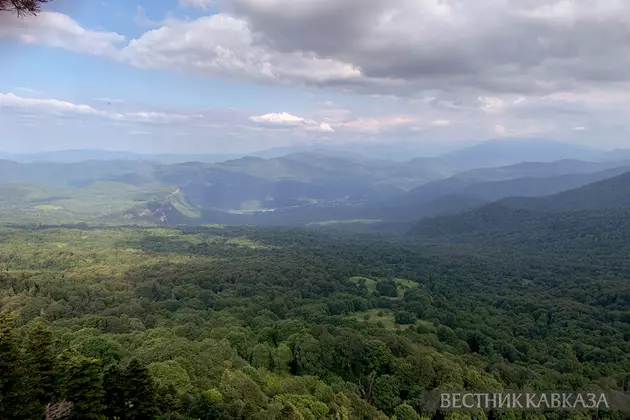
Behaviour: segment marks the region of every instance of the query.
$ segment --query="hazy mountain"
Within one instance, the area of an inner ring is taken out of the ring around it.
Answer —
[[[504,167],[475,169],[457,174],[452,177],[418,186],[407,193],[400,196],[395,202],[398,206],[408,206],[429,202],[443,196],[454,194],[476,195],[491,201],[510,196],[541,196],[581,186],[586,184],[618,175],[624,171],[618,167],[630,167],[630,162],[625,161],[613,162],[589,162],[574,160],[561,160],[554,162],[532,163],[521,163]],[[503,182],[513,180],[515,182]]]
[[[545,162],[563,159],[608,160],[619,160],[620,153],[630,160],[630,151],[603,152],[588,148],[555,141],[518,139],[502,139],[482,142],[477,144],[433,141],[411,142],[394,141],[386,143],[358,143],[332,144],[325,142],[307,145],[286,146],[251,152],[233,153],[212,153],[190,154],[168,153],[139,153],[93,149],[83,149],[11,154],[0,152],[0,158],[24,163],[43,162],[71,163],[87,160],[142,160],[168,164],[190,162],[216,163],[248,156],[270,159],[296,154],[317,152],[349,158],[354,157],[377,160],[389,160],[403,162],[416,158],[438,157],[446,164],[461,171],[474,168],[502,166],[524,161]]]
[[[603,252],[630,246],[627,238],[630,233],[630,172],[619,176],[553,195],[539,198],[509,198],[464,213],[422,220],[409,232],[421,240],[453,243],[457,242],[488,246],[508,246],[515,249],[526,248],[549,249],[557,252],[562,249],[577,249],[586,250],[590,253]]]
[[[246,211],[313,205],[320,207],[323,202],[343,202],[353,204],[369,201],[377,201],[393,197],[414,186],[451,175],[453,171],[438,161],[427,159],[398,163],[382,160],[372,160],[356,157],[343,157],[320,152],[308,152],[270,159],[247,157],[212,165],[193,163],[159,166],[153,175],[160,183],[179,187],[194,204],[207,208]]]
[[[630,166],[619,167],[593,173],[575,173],[544,177],[535,175],[542,175],[546,171],[530,172],[530,176],[499,181],[479,182],[474,183],[475,177],[466,178],[459,176],[421,186],[397,198],[395,203],[400,207],[416,207],[436,200],[441,197],[456,195],[461,196],[474,197],[481,201],[490,202],[509,197],[541,197],[580,187],[588,184],[620,175],[630,170]],[[506,175],[519,173],[521,165],[512,172],[507,171],[501,172]],[[586,170],[586,165],[580,167]],[[593,165],[591,169],[599,165]]]
[[[530,139],[502,139],[487,141],[471,147],[466,148],[440,156],[446,163],[461,170],[477,168],[506,166],[522,162],[551,162],[566,159],[591,160],[596,158],[601,151],[577,145],[557,141]]]
[[[122,151],[114,151],[95,149],[78,149],[76,150],[67,150],[44,152],[16,154],[0,153],[0,159],[10,160],[22,163],[47,162],[60,163],[76,163],[89,160],[106,161],[118,160],[137,161],[150,161],[162,163],[179,163],[193,161],[209,163],[221,162],[230,159],[234,159],[243,156],[239,154],[144,154]]]
[[[224,162],[214,166],[249,174],[260,178],[271,179],[287,179],[315,183],[324,183],[328,180],[334,180],[338,182],[345,182],[366,183],[378,185],[387,185],[402,189],[410,189],[418,185],[453,175],[456,171],[438,159],[430,158],[419,158],[404,162],[395,162],[379,159],[370,159],[355,155],[343,155],[333,152],[318,151],[293,154],[277,158],[269,159],[250,157]]]
[[[38,162],[34,163],[20,163],[12,161],[0,160],[0,183],[6,184],[13,183],[33,183],[48,187],[83,187],[97,181],[108,181],[123,180],[127,177],[135,184],[142,183],[141,179],[150,180],[155,165],[149,162],[120,160],[104,161],[84,161],[73,163]]]
[[[588,210],[597,210],[616,209],[630,207],[630,171],[619,176],[590,184],[579,188],[544,197],[534,198],[511,198],[503,200],[498,203],[504,206],[512,208],[554,212]]]
[[[84,214],[87,208],[77,200],[89,201],[89,194],[100,194],[94,201],[108,205],[107,194],[112,202],[128,206],[112,216],[152,222],[197,224],[212,223],[241,223],[266,225],[324,223],[346,223],[354,221],[412,221],[422,218],[465,211],[502,198],[516,196],[541,196],[573,188],[620,174],[627,169],[615,167],[625,162],[589,162],[570,160],[542,163],[523,163],[504,167],[477,169],[454,175],[456,170],[437,158],[418,158],[403,162],[375,159],[326,151],[312,151],[274,158],[246,157],[215,163],[193,162],[169,164],[138,160],[86,161],[74,163],[55,163],[51,162],[21,163],[0,160],[0,183],[8,186],[27,183],[43,187],[63,189],[63,197],[46,191],[37,202],[37,191],[30,191],[27,198],[18,201],[25,209],[44,205],[46,209],[62,208],[69,214]],[[150,191],[146,198],[142,198],[142,190]],[[12,200],[12,211],[16,211],[16,200]],[[20,194],[19,190],[11,190],[12,195]],[[106,211],[102,209],[94,214],[102,215]],[[98,184],[104,187],[90,188]]]
[[[615,150],[609,151],[604,152],[599,156],[600,160],[609,161],[630,160],[630,149],[619,149]]]
[[[114,184],[119,184],[123,191],[128,185],[149,190],[156,186],[167,187],[164,191],[160,189],[158,196],[164,197],[176,190],[185,198],[173,204],[171,196],[155,205],[142,202],[129,207],[129,215],[154,220],[141,214],[155,214],[154,208],[164,207],[171,216],[168,220],[185,220],[198,223],[220,223],[244,219],[258,223],[306,222],[334,217],[352,217],[359,210],[374,217],[375,211],[367,205],[390,199],[415,186],[452,175],[454,171],[436,159],[417,159],[403,163],[384,160],[375,160],[354,156],[344,156],[330,152],[308,152],[271,159],[248,157],[213,164],[198,162],[167,164],[138,160],[86,161],[71,163],[46,162],[24,163],[0,160],[0,184],[29,183],[43,187],[64,189],[64,195],[69,202],[61,203],[51,194],[45,194],[49,202],[34,204],[32,198],[23,202],[27,207],[42,204],[54,208],[76,207],[75,197],[84,197],[83,190],[96,183],[109,183],[113,201],[128,203],[137,191],[127,191],[123,197],[117,197]],[[174,215],[180,210],[184,212],[182,218]],[[70,209],[67,214],[77,214]]]
[[[438,157],[443,154],[452,152],[470,146],[470,142],[466,143],[429,141],[413,142],[391,141],[386,143],[375,143],[371,142],[361,143],[333,144],[328,142],[324,142],[308,145],[281,147],[247,153],[251,156],[267,158],[273,158],[285,156],[290,154],[310,152],[319,152],[323,151],[340,155],[353,156],[358,156],[369,159],[391,160],[401,162],[416,158]]]

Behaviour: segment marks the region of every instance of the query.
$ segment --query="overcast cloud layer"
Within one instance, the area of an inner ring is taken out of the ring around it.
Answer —
[[[383,103],[382,115],[362,115],[362,111],[323,106],[307,115],[296,115],[290,110],[269,109],[265,114],[245,116],[241,123],[259,130],[294,130],[316,136],[349,137],[348,133],[388,133],[410,138],[419,133],[463,138],[463,133],[489,137],[534,135],[588,139],[584,133],[598,131],[612,145],[621,146],[628,133],[630,96],[630,0],[224,0],[217,3],[220,12],[190,20],[170,18],[133,40],[111,31],[86,29],[67,16],[50,12],[21,22],[0,16],[0,37],[72,50],[76,52],[101,56],[145,69],[167,69],[209,77],[218,76],[265,84],[308,86],[355,95],[377,95],[394,97],[395,105]],[[208,10],[211,2],[200,0],[179,0],[182,7]],[[0,106],[17,99],[5,94]],[[122,113],[109,119],[139,118]]]

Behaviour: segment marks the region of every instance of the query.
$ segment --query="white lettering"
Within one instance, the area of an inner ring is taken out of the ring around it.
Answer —
[[[461,396],[462,397],[460,393],[457,393],[452,395],[452,408],[456,409],[460,409],[463,407],[461,406],[462,400]]]
[[[450,394],[446,394],[445,393],[441,394],[441,403],[440,407],[443,409],[447,409],[451,407],[451,398]]]
[[[561,408],[562,403],[561,398],[561,394],[557,393],[553,393],[552,395],[551,393],[551,408]]]
[[[572,396],[572,394],[569,394],[566,393],[562,394],[562,408],[566,409],[569,408],[573,408],[573,406],[571,404],[570,399]]]
[[[512,394],[512,400],[513,406],[509,408],[517,409],[515,408],[519,407],[517,408],[523,408],[520,398],[522,397],[522,394]]]
[[[526,407],[529,408],[539,408],[539,405],[536,405],[534,398],[537,395],[528,393],[526,395],[526,400],[527,402]]]
[[[581,408],[585,408],[585,402],[583,398],[582,394],[578,393],[576,397],[575,401],[572,408],[575,408],[579,403]]]

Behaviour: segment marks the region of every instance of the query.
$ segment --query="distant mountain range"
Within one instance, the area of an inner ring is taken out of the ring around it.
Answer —
[[[310,151],[272,158],[246,157],[218,162],[189,162],[165,163],[112,153],[113,160],[91,160],[76,162],[37,162],[23,163],[7,160],[0,160],[0,185],[4,185],[5,196],[0,198],[0,220],[19,220],[22,215],[30,215],[30,220],[70,218],[74,221],[87,218],[91,221],[178,224],[209,224],[312,225],[388,224],[411,223],[419,219],[464,212],[504,198],[503,205],[522,202],[524,197],[542,197],[612,178],[630,170],[630,160],[591,160],[564,159],[550,162],[545,160],[560,154],[570,156],[593,154],[600,158],[603,153],[585,148],[536,140],[537,149],[529,154],[522,153],[525,158],[539,158],[539,162],[522,162],[505,166],[487,167],[492,163],[513,161],[503,142],[489,142],[438,158],[416,158],[401,162],[383,159],[369,159],[357,154],[334,151]],[[533,141],[522,140],[511,143],[515,150],[523,149]],[[106,207],[91,210],[90,203],[101,205]],[[468,170],[474,160],[480,167]],[[77,152],[74,157],[94,155]],[[535,155],[544,149],[546,158]]]
[[[546,249],[557,254],[579,250],[585,259],[592,255],[627,254],[630,250],[630,178],[630,171],[621,175],[589,184],[578,188],[543,197],[529,198],[507,198],[463,213],[423,219],[408,232],[419,241],[454,244],[459,243],[488,247],[506,247],[520,252],[535,248],[539,252]]]
[[[463,170],[478,168],[506,166],[524,162],[551,162],[561,160],[598,160],[604,157],[602,151],[578,145],[557,141],[522,139],[510,139],[508,140],[492,140],[440,156],[441,159],[450,165]]]
[[[77,150],[66,150],[45,152],[12,154],[6,153],[0,153],[0,159],[13,161],[23,163],[46,162],[59,163],[76,163],[89,160],[96,161],[110,161],[114,160],[135,161],[149,161],[169,164],[195,161],[196,162],[215,163],[238,158],[243,156],[239,154],[144,154],[122,151],[114,151],[95,149],[79,149]]]
[[[608,152],[559,141],[532,139],[502,139],[482,142],[475,144],[424,142],[358,143],[337,144],[323,143],[282,147],[264,150],[241,153],[216,153],[194,154],[160,153],[153,154],[91,149],[68,150],[32,153],[10,154],[0,152],[0,159],[11,160],[24,163],[37,162],[50,162],[69,163],[87,160],[144,160],[167,164],[190,162],[217,163],[249,156],[269,159],[282,157],[293,154],[323,152],[343,157],[358,157],[366,159],[391,160],[401,162],[416,158],[438,158],[445,164],[462,171],[475,168],[505,166],[523,162],[549,162],[566,159],[597,161],[630,159],[630,150],[620,150]]]
[[[460,173],[448,178],[419,186],[398,198],[396,204],[400,206],[409,206],[428,202],[447,195],[461,195],[474,196],[487,201],[492,201],[511,196],[522,196],[531,197],[547,195],[584,185],[621,174],[630,166],[630,161],[602,162],[589,162],[573,160],[561,160],[561,161],[541,163],[523,163],[495,168],[489,168],[477,169]]]

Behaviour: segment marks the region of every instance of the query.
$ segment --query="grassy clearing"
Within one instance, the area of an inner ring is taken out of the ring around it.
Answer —
[[[308,226],[331,226],[345,224],[375,224],[383,221],[380,219],[351,219],[349,220],[333,220],[309,223]]]
[[[387,309],[373,309],[366,311],[357,313],[350,317],[362,322],[370,323],[380,325],[386,329],[397,330],[403,330],[409,328],[409,325],[399,325],[395,323],[394,318],[394,313]]]
[[[396,278],[393,280],[397,283],[398,296],[403,297],[406,290],[418,287],[417,283],[407,279]],[[364,280],[369,293],[376,291],[376,286],[379,280],[380,279],[374,279],[358,276],[356,276],[349,279],[352,283],[359,284],[363,280]]]
[[[412,281],[407,279],[397,278],[394,279],[397,285],[398,291],[399,296],[403,296],[405,292],[409,289],[416,288],[419,286],[418,283]]]
[[[366,277],[356,276],[355,277],[351,277],[349,280],[354,283],[358,285],[361,281],[362,280],[364,280],[369,293],[375,292],[376,288],[377,280],[371,279]]]
[[[225,241],[226,244],[229,245],[253,249],[271,249],[271,247],[251,240],[251,239],[242,237],[238,238],[231,238]]]

